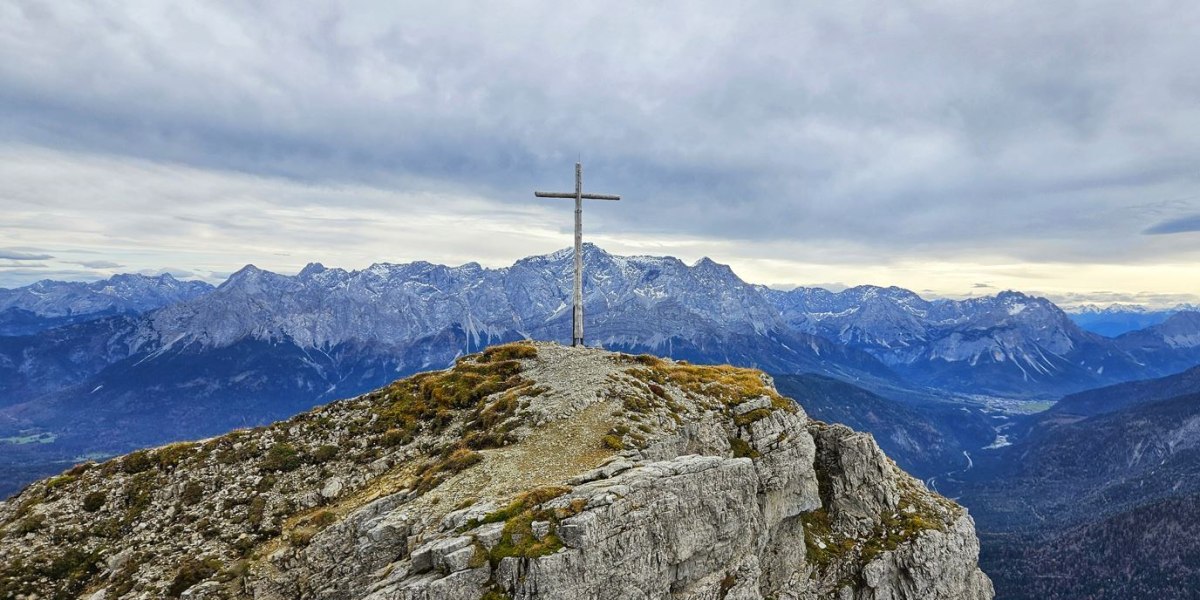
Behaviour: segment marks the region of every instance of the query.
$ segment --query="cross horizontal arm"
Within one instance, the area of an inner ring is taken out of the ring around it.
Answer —
[[[535,191],[535,196],[545,198],[561,198],[572,199],[576,197],[576,194],[572,192],[545,192]],[[585,199],[602,200],[611,200],[615,201],[620,199],[620,195],[594,194],[581,194],[581,198]]]

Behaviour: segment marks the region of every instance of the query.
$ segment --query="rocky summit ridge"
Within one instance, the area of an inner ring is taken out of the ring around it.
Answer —
[[[798,404],[777,394],[769,377],[756,370],[710,366],[543,343],[515,343],[460,358],[450,370],[419,374],[365,395],[328,404],[274,425],[137,452],[34,483],[0,507],[0,598],[145,598],[500,599],[504,598],[847,599],[991,599],[992,584],[977,566],[979,546],[969,514],[900,470],[866,434],[808,419]]]

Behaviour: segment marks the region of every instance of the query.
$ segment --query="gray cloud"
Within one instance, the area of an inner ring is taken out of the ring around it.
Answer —
[[[53,256],[46,254],[37,254],[17,251],[0,249],[0,259],[4,259],[18,261],[32,261],[45,260],[54,258]]]
[[[13,288],[31,284],[37,281],[46,279],[63,280],[82,280],[87,281],[103,279],[105,275],[94,271],[67,269],[12,269],[0,267],[0,279],[6,287]]]
[[[615,239],[674,240],[731,247],[748,257],[788,255],[826,264],[873,265],[952,258],[983,263],[1180,264],[1200,258],[1200,239],[1140,235],[1200,210],[1194,157],[1200,154],[1200,75],[1190,62],[1200,51],[1197,3],[1157,1],[1082,6],[1065,2],[890,4],[853,0],[839,3],[689,2],[685,7],[638,2],[522,3],[499,10],[428,3],[315,4],[300,12],[285,4],[186,2],[138,5],[19,1],[0,9],[0,53],[23,58],[0,63],[0,142],[77,155],[102,155],[130,165],[131,180],[195,170],[297,182],[311,191],[250,199],[262,212],[239,211],[239,194],[272,193],[274,185],[228,188],[193,173],[149,189],[112,183],[77,204],[143,196],[171,219],[128,208],[97,224],[123,252],[133,252],[161,226],[185,240],[203,240],[220,230],[286,247],[284,228],[303,220],[304,232],[326,244],[348,244],[345,234],[378,227],[383,195],[339,193],[363,187],[404,193],[394,212],[463,209],[443,196],[483,198],[489,214],[568,221],[560,206],[536,207],[532,188],[570,188],[572,162],[583,155],[586,188],[624,194],[625,202],[590,212],[587,231]],[[44,199],[34,191],[0,196],[0,208],[23,208],[34,216],[8,228],[52,233],[73,215],[69,201],[54,214],[36,212]],[[29,172],[61,167],[62,159],[50,154]],[[165,246],[170,264],[189,264],[183,251]],[[775,281],[804,281],[804,273],[780,273]],[[424,257],[448,262],[466,257],[448,253]],[[197,199],[196,183],[213,196]]]
[[[92,261],[63,261],[70,264],[74,264],[93,269],[115,269],[124,267],[124,265],[119,263],[103,260],[96,260]]]
[[[1150,227],[1143,232],[1146,234],[1167,234],[1191,232],[1200,232],[1200,215],[1191,215],[1161,222]]]

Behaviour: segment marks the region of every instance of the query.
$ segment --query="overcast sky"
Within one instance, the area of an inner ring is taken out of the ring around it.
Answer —
[[[496,266],[570,245],[570,201],[534,199],[533,189],[571,190],[575,159],[585,162],[585,190],[624,195],[621,203],[593,202],[585,208],[585,237],[616,253],[668,254],[727,262],[746,280],[765,284],[900,285],[930,295],[961,297],[1009,288],[1042,293],[1063,301],[1195,302],[1200,293],[1200,6],[1195,2],[686,2],[521,3],[433,2],[91,2],[3,0],[0,14],[0,287],[42,279],[95,279],[117,272],[170,272],[216,282],[246,263],[292,273],[311,260],[348,268],[414,260]]]

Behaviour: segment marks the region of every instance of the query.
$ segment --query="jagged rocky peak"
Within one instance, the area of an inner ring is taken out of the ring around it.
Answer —
[[[327,269],[321,262],[309,262],[297,275],[297,277],[303,278],[315,276],[326,271]]]
[[[886,458],[869,435],[810,420],[796,403],[779,395],[762,372],[725,366],[707,366],[544,343],[515,343],[463,357],[450,370],[424,373],[356,398],[335,402],[275,425],[130,454],[101,464],[88,464],[34,484],[0,507],[0,597],[347,599],[488,598],[991,599],[992,585],[977,566],[978,542],[966,510],[928,490]]]
[[[252,277],[260,275],[267,272],[251,263],[248,263],[241,268],[230,275],[229,279],[235,279],[241,277]]]
[[[1010,316],[1015,316],[1027,310],[1035,310],[1042,311],[1056,315],[1065,314],[1055,305],[1047,299],[1035,296],[1031,296],[1022,292],[1010,290],[1005,290],[995,296],[969,300],[966,302],[976,301],[982,305],[992,307]]]

